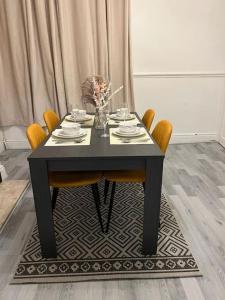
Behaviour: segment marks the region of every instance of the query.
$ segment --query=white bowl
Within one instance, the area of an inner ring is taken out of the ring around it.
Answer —
[[[117,113],[116,113],[118,117],[125,117],[126,118],[127,117],[129,113],[128,108],[119,108],[121,109],[117,109]]]
[[[84,118],[86,115],[86,110],[79,110],[78,117],[79,118]]]
[[[65,124],[61,125],[61,127],[63,131],[64,134],[69,135],[79,135],[81,127],[82,126],[78,123],[67,123],[69,124]]]
[[[86,110],[74,109],[71,111],[71,114],[72,118],[76,120],[76,119],[80,120],[78,119],[84,119],[86,115]]]
[[[75,118],[76,118],[79,112],[79,109],[72,109],[71,114],[72,117]]]
[[[135,125],[127,123],[120,123],[119,126],[119,131],[122,133],[135,133],[138,129],[139,128]]]

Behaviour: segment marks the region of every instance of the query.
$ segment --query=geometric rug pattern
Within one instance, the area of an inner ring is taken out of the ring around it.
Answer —
[[[56,259],[42,259],[41,254],[37,227],[36,225],[26,246],[11,283],[28,283],[65,282],[112,279],[128,279],[182,277],[191,276],[201,276],[195,260],[192,255],[166,199],[162,194],[161,200],[160,225],[157,254],[152,256],[142,255],[143,204],[144,197],[142,184],[117,184],[109,233],[103,234],[100,228],[90,187],[68,188],[60,189],[54,213],[55,230],[58,255]],[[105,225],[109,205],[101,203],[101,211]],[[98,186],[103,200],[103,181]]]

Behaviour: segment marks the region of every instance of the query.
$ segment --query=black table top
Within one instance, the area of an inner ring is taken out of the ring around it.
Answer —
[[[102,130],[98,130],[92,125],[91,140],[90,145],[86,145],[64,146],[61,145],[57,146],[44,146],[50,135],[48,135],[47,139],[35,150],[32,153],[28,158],[28,160],[33,159],[44,159],[49,160],[68,159],[101,158],[113,158],[136,157],[141,157],[164,156],[160,149],[156,143],[152,144],[132,144],[110,145],[109,137],[105,138],[100,137],[102,133]],[[140,121],[140,117],[136,114],[136,115]],[[111,128],[116,126],[112,125]]]

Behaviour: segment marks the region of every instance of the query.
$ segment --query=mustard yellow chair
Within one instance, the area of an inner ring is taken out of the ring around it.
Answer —
[[[43,117],[49,132],[50,133],[55,129],[58,124],[60,120],[56,113],[54,111],[50,110],[49,110],[45,112],[44,111]]]
[[[148,131],[150,131],[151,126],[155,115],[155,111],[153,109],[149,109],[147,110],[146,110],[144,115],[142,119],[142,121]],[[109,185],[110,184],[109,181],[105,180],[104,192],[104,196],[105,198],[104,203],[106,202],[106,198],[108,193]]]
[[[118,171],[106,171],[105,170],[104,175],[106,182],[112,182],[112,188],[109,208],[107,224],[106,229],[106,233],[107,231],[108,233],[111,216],[112,210],[115,191],[116,185],[116,183],[122,183],[120,182],[127,183],[133,182],[138,183],[142,183],[144,188],[145,186],[145,170],[120,170]],[[151,136],[159,146],[162,152],[165,153],[167,149],[172,132],[172,126],[170,122],[166,120],[161,120],[163,121],[158,122],[153,131]],[[106,203],[107,192],[105,195],[105,201]]]
[[[155,111],[151,109],[150,109],[146,110],[146,111],[142,119],[142,121],[147,129],[149,131],[151,127],[155,114]]]
[[[53,187],[52,204],[54,209],[59,188],[68,187],[77,187],[82,186],[91,185],[93,195],[100,224],[103,233],[104,231],[100,210],[100,198],[99,193],[98,186],[97,182],[101,179],[103,173],[99,172],[88,172],[49,172],[49,185]],[[44,141],[47,136],[45,132],[42,127],[38,124],[33,124],[28,127],[26,131],[29,142],[31,146],[32,150],[34,150]]]

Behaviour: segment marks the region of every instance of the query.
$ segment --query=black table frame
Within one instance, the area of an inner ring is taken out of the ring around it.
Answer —
[[[164,155],[160,150],[156,143],[149,145],[133,145],[129,144],[117,145],[110,145],[109,138],[101,138],[99,134],[103,133],[92,126],[91,145],[87,146],[78,145],[74,146],[44,146],[46,139],[28,158],[32,185],[39,233],[42,255],[44,258],[53,258],[57,256],[57,250],[54,229],[51,200],[51,196],[48,179],[48,173],[54,171],[69,171],[118,170],[145,169],[146,174],[144,204],[143,241],[143,253],[151,255],[156,254],[158,237],[161,191]]]

